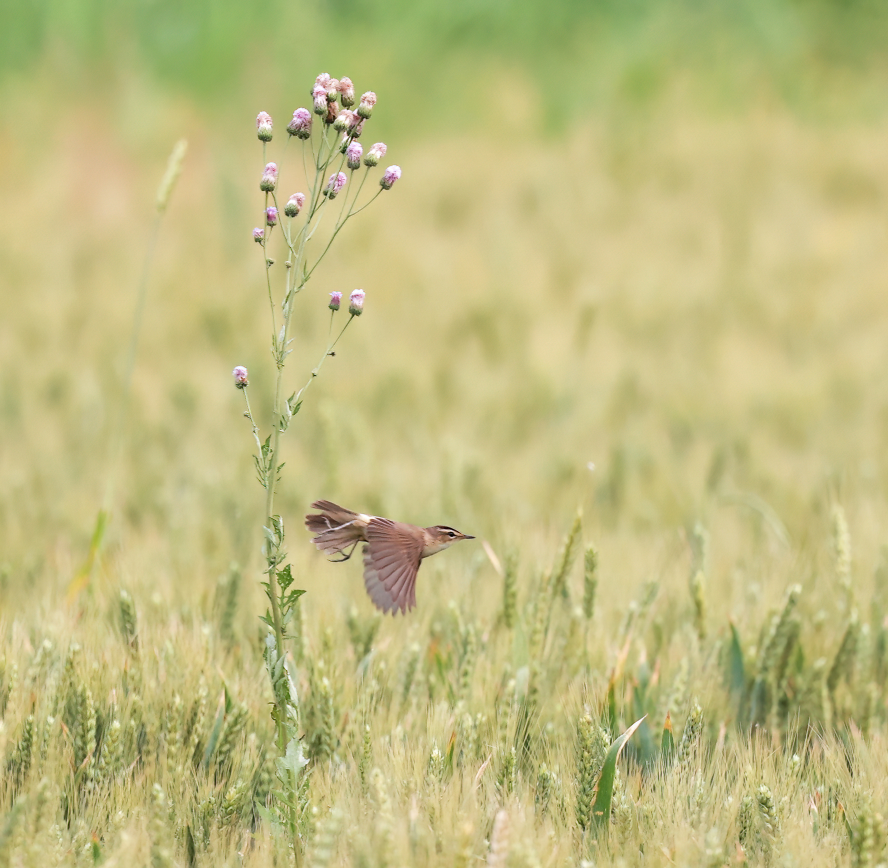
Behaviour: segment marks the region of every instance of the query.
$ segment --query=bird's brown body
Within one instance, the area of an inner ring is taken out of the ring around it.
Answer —
[[[305,516],[305,525],[315,536],[313,541],[319,550],[329,555],[343,554],[342,561],[350,558],[357,544],[363,542],[364,578],[365,587],[375,606],[383,612],[404,613],[416,606],[415,585],[417,573],[422,560],[448,547],[459,539],[474,539],[448,526],[439,525],[426,528],[347,510],[329,501],[321,500],[313,503],[311,507],[321,512]]]

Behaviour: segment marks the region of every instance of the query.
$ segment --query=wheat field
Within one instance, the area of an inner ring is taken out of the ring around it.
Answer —
[[[270,821],[277,753],[263,652],[262,491],[253,479],[252,436],[229,371],[247,364],[254,413],[267,422],[273,385],[262,260],[249,236],[262,208],[255,182],[263,163],[252,119],[261,108],[281,120],[306,98],[282,85],[237,96],[224,112],[135,77],[119,91],[64,90],[49,76],[4,84],[2,99],[12,117],[43,104],[53,135],[0,132],[0,370],[0,865],[251,865],[455,866],[883,864],[888,833],[888,534],[887,120],[877,112],[813,113],[767,97],[728,109],[704,105],[680,84],[647,105],[618,104],[553,120],[546,92],[513,68],[492,61],[484,81],[495,94],[483,117],[421,129],[396,118],[400,88],[382,89],[374,120],[404,178],[345,232],[297,308],[287,378],[298,386],[325,345],[327,292],[364,287],[368,300],[288,432],[278,501],[296,585],[305,589],[290,644],[307,774],[293,802],[300,818],[296,845]],[[424,563],[413,614],[383,619],[365,597],[358,562],[327,564],[301,525],[312,499],[322,498],[417,524],[447,523],[478,537]],[[190,146],[152,264],[108,532],[87,588],[69,593],[85,559],[110,470],[137,285],[151,229],[153,197],[172,141],[184,134]],[[641,719],[615,763],[611,744]]]

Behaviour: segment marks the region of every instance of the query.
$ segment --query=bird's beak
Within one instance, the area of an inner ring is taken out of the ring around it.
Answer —
[[[472,540],[470,539],[474,539],[477,537],[470,535],[465,535],[464,533],[463,538],[463,539]]]

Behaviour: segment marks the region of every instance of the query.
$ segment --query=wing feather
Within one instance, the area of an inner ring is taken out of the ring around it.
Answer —
[[[415,606],[415,583],[423,546],[422,542],[410,528],[387,519],[373,517],[368,524],[366,531],[367,544],[364,548],[364,577],[365,587],[373,603],[383,612],[404,613]]]

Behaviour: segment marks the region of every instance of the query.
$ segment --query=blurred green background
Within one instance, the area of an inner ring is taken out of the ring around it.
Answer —
[[[289,383],[296,388],[324,345],[326,292],[364,287],[367,308],[326,370],[288,438],[281,500],[295,564],[317,599],[340,599],[360,586],[356,570],[327,568],[301,535],[301,515],[317,496],[416,522],[444,521],[543,562],[580,503],[611,578],[628,577],[628,587],[686,557],[675,533],[699,520],[713,529],[714,569],[725,590],[712,604],[723,615],[750,584],[736,566],[759,548],[775,553],[803,575],[824,555],[830,501],[845,501],[863,575],[869,575],[884,536],[888,402],[886,325],[888,6],[875,0],[507,2],[272,3],[68,1],[0,6],[0,276],[4,299],[0,328],[0,602],[22,605],[34,582],[50,597],[63,589],[85,554],[107,473],[110,424],[119,394],[133,306],[159,178],[174,140],[188,137],[190,151],[159,241],[139,351],[124,466],[111,531],[107,575],[192,600],[234,559],[257,567],[262,492],[252,479],[251,440],[229,372],[235,363],[250,367],[254,411],[266,420],[272,380],[263,269],[250,235],[261,208],[255,114],[270,111],[282,146],[284,125],[321,70],[379,94],[369,141],[384,140],[403,180],[346,230],[299,305]],[[471,578],[485,568],[483,556],[467,551],[436,570],[443,594],[488,593]],[[604,596],[619,604],[627,587],[617,583]]]

